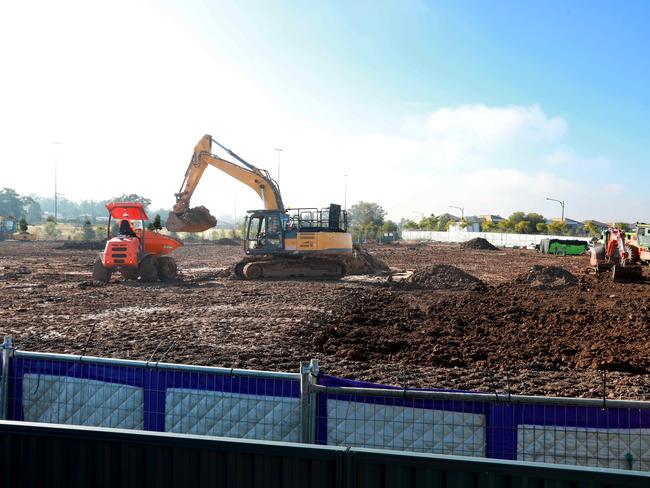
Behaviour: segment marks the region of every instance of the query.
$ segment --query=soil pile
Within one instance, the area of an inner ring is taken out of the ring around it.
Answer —
[[[352,256],[342,258],[346,269],[346,274],[351,275],[378,274],[390,272],[389,266],[384,262],[366,250],[361,248],[359,245],[354,245]]]
[[[556,290],[578,285],[578,278],[564,268],[553,266],[533,265],[529,272],[518,277],[515,281],[526,283],[533,289],[544,290]]]
[[[461,244],[461,248],[464,249],[485,250],[494,251],[498,249],[484,238],[477,237],[470,240]]]
[[[219,245],[237,246],[241,245],[241,241],[239,240],[228,238],[219,238],[221,239],[213,240],[214,244]]]
[[[100,251],[104,250],[106,241],[66,241],[56,249],[69,250],[96,250]]]
[[[420,285],[434,289],[471,289],[485,285],[481,280],[454,266],[442,264],[416,269],[408,281],[411,283]]]

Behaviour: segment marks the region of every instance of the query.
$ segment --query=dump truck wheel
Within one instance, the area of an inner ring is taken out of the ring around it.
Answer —
[[[154,255],[149,255],[144,258],[139,264],[138,269],[140,277],[143,282],[154,282],[158,280],[158,274],[157,259]]]
[[[138,270],[137,268],[126,268],[128,269],[124,269],[120,270],[120,273],[124,279],[129,280],[137,280],[139,275]]]
[[[101,259],[97,258],[94,263],[92,276],[95,281],[106,283],[110,280],[111,274],[112,273],[110,269],[105,268]]]
[[[163,256],[158,259],[158,276],[161,281],[168,281],[174,279],[177,275],[177,266],[175,260],[171,257],[167,256]]]

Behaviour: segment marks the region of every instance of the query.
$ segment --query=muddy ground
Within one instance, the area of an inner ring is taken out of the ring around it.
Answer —
[[[446,288],[438,286],[440,280],[409,283],[378,277],[351,277],[338,281],[309,281],[295,280],[253,282],[221,277],[219,269],[232,265],[243,254],[240,246],[190,243],[175,253],[182,277],[175,283],[145,284],[114,278],[107,286],[94,286],[91,281],[92,250],[60,249],[61,242],[0,242],[0,333],[12,335],[20,349],[235,367],[295,371],[300,361],[317,357],[324,373],[403,386],[593,397],[650,399],[650,283],[622,284],[588,273],[588,257],[551,257],[528,250],[475,250],[447,244],[373,245],[367,248],[394,268],[405,270],[422,269],[440,264],[455,266],[483,282]],[[577,277],[573,283],[526,281],[526,273],[535,265],[562,267]]]

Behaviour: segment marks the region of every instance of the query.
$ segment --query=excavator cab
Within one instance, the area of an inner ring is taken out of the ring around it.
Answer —
[[[263,254],[272,254],[280,252],[284,250],[284,235],[287,228],[288,217],[284,211],[272,211],[258,210],[251,212],[246,221],[245,252],[250,255]]]

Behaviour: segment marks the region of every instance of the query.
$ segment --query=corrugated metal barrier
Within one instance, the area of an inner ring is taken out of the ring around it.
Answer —
[[[637,488],[650,486],[650,474],[595,468],[570,467],[541,464],[356,448],[322,446],[266,441],[238,440],[214,437],[7,421],[0,421],[0,470],[4,487],[79,487],[83,486],[192,487],[341,487],[345,488],[408,487],[608,487]]]

